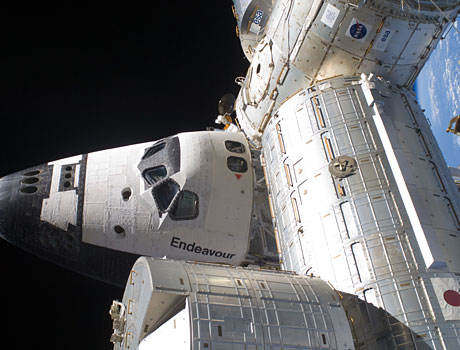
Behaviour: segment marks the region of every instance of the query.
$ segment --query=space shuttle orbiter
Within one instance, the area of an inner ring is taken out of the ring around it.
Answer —
[[[0,180],[0,232],[8,240],[43,257],[92,276],[117,283],[127,279],[124,299],[110,308],[115,330],[112,339],[117,349],[169,347],[180,349],[460,349],[460,195],[420,106],[410,88],[438,41],[460,12],[460,1],[344,1],[234,0],[234,13],[243,50],[251,63],[246,78],[237,79],[242,88],[235,102],[236,122],[232,126],[227,115],[217,119],[229,130],[181,134],[159,141],[69,158],[10,175]],[[296,273],[263,270],[260,266],[276,267],[276,254],[282,269]],[[250,265],[247,269],[219,264]],[[138,255],[147,255],[133,264]],[[177,260],[157,260],[164,257]]]
[[[247,260],[253,263],[277,264],[277,254],[270,215],[266,203],[266,188],[259,159],[255,158],[243,134],[217,131],[205,131],[180,134],[157,141],[86,154],[55,161],[9,175],[0,179],[0,231],[3,238],[36,255],[86,275],[115,284],[123,285],[132,265],[139,256],[163,257],[223,263],[239,265]],[[256,165],[260,171],[254,172]]]

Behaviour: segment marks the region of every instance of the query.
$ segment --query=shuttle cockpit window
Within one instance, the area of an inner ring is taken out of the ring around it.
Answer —
[[[166,143],[166,142],[162,141],[164,142],[159,142],[155,144],[151,147],[146,150],[144,155],[142,158],[142,160],[146,159],[152,156],[160,151],[165,147]]]
[[[243,173],[247,171],[248,168],[246,160],[240,157],[231,156],[227,158],[227,165],[229,169],[235,172]]]
[[[165,166],[163,165],[159,165],[161,166],[157,166],[144,170],[143,174],[142,174],[144,178],[147,182],[148,184],[152,185],[156,183],[163,179],[167,176],[167,170]]]
[[[166,212],[176,195],[180,189],[179,185],[171,179],[168,179],[163,182],[159,183],[157,186],[152,189],[152,194],[158,207],[161,212]]]
[[[245,148],[243,144],[239,142],[235,141],[227,140],[225,142],[225,146],[228,151],[236,153],[243,153],[245,152]]]
[[[179,196],[172,209],[170,213],[171,219],[176,220],[188,220],[195,219],[198,215],[198,196],[194,193],[190,191],[185,190],[180,192]]]

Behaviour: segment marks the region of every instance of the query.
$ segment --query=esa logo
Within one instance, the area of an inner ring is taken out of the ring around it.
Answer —
[[[386,30],[383,35],[381,39],[380,40],[380,41],[385,42],[388,38],[391,32],[390,30]]]
[[[257,25],[260,25],[261,21],[263,17],[264,12],[260,10],[257,10],[254,17],[253,23]]]
[[[393,30],[392,30],[388,28],[382,28],[381,32],[376,40],[375,45],[373,49],[379,51],[384,51],[386,48],[393,34]]]

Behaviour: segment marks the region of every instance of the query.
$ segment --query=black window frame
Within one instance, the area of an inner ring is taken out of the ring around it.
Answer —
[[[225,140],[224,142],[226,149],[230,152],[240,154],[244,154],[246,151],[245,145],[240,142],[232,140]],[[240,146],[241,150],[236,150],[238,146],[239,148]],[[236,145],[231,145],[231,144],[235,144]]]
[[[248,164],[246,160],[247,159],[241,158],[243,157],[230,156],[228,157],[227,158],[227,167],[232,171],[238,173],[244,173],[248,171]],[[233,159],[240,161],[242,161],[243,167],[238,169],[235,167],[234,166],[232,162]]]
[[[159,165],[145,169],[142,173],[142,176],[145,181],[150,185],[152,186],[159,182],[163,180],[168,177],[168,172],[166,166],[164,165]],[[157,169],[164,169],[165,175],[160,179],[156,180],[150,177],[148,177],[147,173]]]
[[[151,157],[165,148],[166,144],[166,141],[159,141],[147,149],[144,154],[141,160],[143,160]]]
[[[158,209],[161,213],[165,213],[169,211],[177,198],[178,194],[180,194],[181,190],[180,191],[180,186],[177,182],[170,178],[167,178],[159,182],[152,188],[151,193],[154,200],[156,204]],[[168,202],[169,202],[167,206],[163,205],[166,203],[161,198],[158,193],[161,188],[170,182],[177,190]]]
[[[181,190],[175,199],[173,204],[169,212],[169,216],[170,216],[172,220],[177,221],[191,220],[196,219],[199,215],[199,196],[195,193],[191,191],[187,190]],[[193,215],[184,217],[178,217],[175,212],[180,204],[181,200],[185,194],[190,194],[194,196],[195,200],[194,211]]]

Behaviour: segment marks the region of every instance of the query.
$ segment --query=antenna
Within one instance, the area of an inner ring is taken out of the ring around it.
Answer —
[[[219,100],[218,107],[218,111],[220,115],[230,115],[234,110],[235,101],[235,97],[232,93],[227,93]]]

